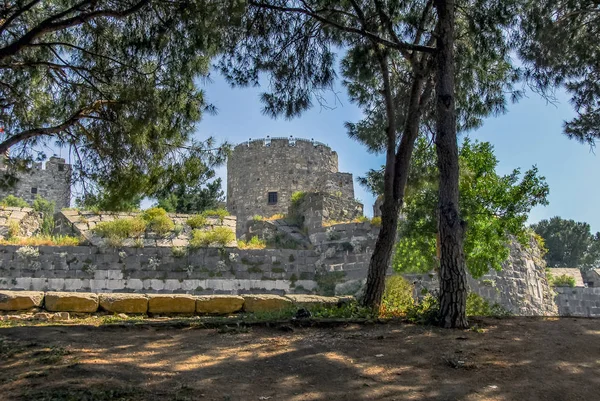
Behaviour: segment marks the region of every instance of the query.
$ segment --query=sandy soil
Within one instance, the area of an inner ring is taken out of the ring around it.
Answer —
[[[529,318],[511,318],[499,320],[488,319],[478,322],[484,332],[447,330],[404,324],[354,325],[332,328],[254,328],[246,332],[191,328],[84,326],[21,327],[0,329],[0,400],[7,400],[389,400],[587,400],[600,400],[600,320],[567,318],[555,319]]]

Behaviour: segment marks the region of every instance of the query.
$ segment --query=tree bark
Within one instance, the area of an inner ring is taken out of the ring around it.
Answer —
[[[438,47],[436,97],[436,145],[439,173],[439,216],[440,258],[440,326],[448,328],[467,328],[466,307],[467,289],[464,251],[463,246],[464,224],[460,217],[459,204],[459,172],[455,101],[455,85],[454,74],[455,70],[454,53],[455,0],[436,0],[435,5],[438,16],[437,43]]]
[[[403,202],[410,164],[415,142],[418,135],[421,111],[423,86],[425,79],[421,71],[414,73],[407,113],[407,117],[400,143],[396,153],[396,116],[387,65],[387,57],[379,63],[383,74],[384,90],[384,100],[386,104],[387,125],[386,130],[388,140],[387,144],[386,161],[384,176],[384,200],[382,206],[382,224],[369,265],[365,293],[362,301],[364,306],[377,310],[380,306],[385,288],[386,273],[389,267],[393,248],[395,242],[400,210]]]

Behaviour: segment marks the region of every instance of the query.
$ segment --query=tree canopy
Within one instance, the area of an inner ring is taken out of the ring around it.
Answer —
[[[549,267],[566,267],[595,268],[600,266],[600,232],[592,235],[589,223],[577,222],[571,219],[566,219],[556,216],[549,219],[543,220],[531,226],[534,231],[543,238],[547,251],[545,259]]]
[[[234,24],[243,10],[243,1],[194,0],[185,2],[158,0],[31,0],[8,2],[0,8],[0,122],[5,134],[0,143],[0,153],[11,150],[11,167],[17,168],[17,161],[43,160],[49,146],[64,149],[74,167],[74,180],[79,181],[84,194],[96,194],[99,187],[124,200],[140,194],[148,194],[189,177],[198,178],[206,168],[222,161],[225,149],[209,138],[194,140],[192,133],[203,112],[212,110],[197,82],[208,75],[211,57],[217,53],[228,25]]]

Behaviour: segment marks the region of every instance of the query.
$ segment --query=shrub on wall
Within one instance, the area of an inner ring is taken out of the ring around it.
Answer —
[[[307,194],[306,192],[300,191],[296,191],[298,192],[294,192],[291,197],[291,205],[294,207],[298,205],[299,203],[303,201]]]
[[[141,237],[144,233],[146,229],[146,222],[140,218],[130,218],[128,219],[118,219],[108,222],[101,222],[92,229],[93,232],[102,237],[111,240],[123,240],[132,237]]]
[[[254,236],[248,241],[244,241],[242,240],[238,241],[238,247],[241,249],[264,249],[266,246],[266,241],[265,241],[261,239],[256,236]]]
[[[222,208],[218,208],[220,209],[212,209],[204,211],[201,215],[205,217],[215,217],[219,218],[220,222],[222,223],[224,219],[224,217],[229,216],[229,215],[228,211]]]
[[[371,224],[374,226],[380,227],[382,222],[381,218],[380,216],[376,216],[371,219]]]
[[[212,244],[220,245],[221,246],[225,246],[234,241],[235,241],[235,234],[229,229],[225,227],[217,227],[213,229],[208,231],[202,231],[197,229],[193,230],[189,243],[190,247],[195,248],[206,247]]]
[[[8,195],[0,201],[0,206],[9,207],[19,207],[21,208],[26,207],[30,207],[30,206],[24,199],[17,197],[13,195]]]
[[[548,271],[551,269],[547,269],[546,274],[549,285],[555,287],[575,287],[576,282],[574,278],[566,274],[555,276]]]
[[[42,223],[40,228],[42,235],[51,235],[54,231],[55,225],[54,218],[55,202],[47,200],[38,195],[34,201],[32,206],[35,211],[39,212],[42,216]]]
[[[206,225],[207,221],[206,217],[201,214],[197,214],[187,219],[186,224],[192,228],[193,229],[201,228],[202,227]]]
[[[146,222],[146,229],[152,232],[154,232],[160,235],[164,235],[175,229],[175,225],[171,218],[167,214],[167,212],[161,208],[155,207],[146,210],[141,214],[141,218]]]

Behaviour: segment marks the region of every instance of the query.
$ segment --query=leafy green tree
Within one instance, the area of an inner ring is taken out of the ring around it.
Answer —
[[[168,212],[185,213],[189,214],[196,213],[200,213],[206,210],[217,209],[224,200],[224,193],[221,187],[221,179],[219,178],[205,185],[187,186],[178,185],[167,193],[166,191],[158,194],[157,198],[158,202],[157,206],[163,208]]]
[[[460,212],[466,222],[465,249],[466,265],[472,277],[480,277],[492,268],[500,271],[502,263],[509,258],[509,244],[516,239],[523,245],[528,245],[530,236],[525,223],[532,206],[547,204],[548,185],[535,167],[521,174],[520,170],[516,169],[510,174],[502,176],[495,172],[498,162],[493,153],[493,148],[489,142],[471,142],[467,137],[460,148],[459,157],[461,173],[460,180]],[[405,217],[400,224],[399,241],[396,246],[393,267],[400,272],[427,272],[440,267],[437,252],[438,241],[437,196],[439,178],[434,147],[424,139],[418,139],[410,173],[405,206],[402,211]]]
[[[192,0],[184,2],[160,0],[18,0],[4,3],[0,8],[0,121],[5,134],[0,143],[0,154],[10,149],[13,157],[8,161],[11,168],[23,167],[17,161],[41,160],[46,157],[43,151],[47,145],[64,148],[74,167],[74,177],[85,195],[96,194],[101,187],[111,195],[106,200],[131,199],[140,194],[150,195],[163,185],[168,176],[182,168],[195,168],[198,162],[210,166],[222,161],[224,150],[210,139],[194,140],[191,135],[204,110],[212,110],[196,82],[208,74],[211,57],[217,53],[224,33],[243,11],[243,1]]]
[[[531,226],[534,231],[544,239],[545,245],[548,251],[544,257],[549,267],[596,267],[600,258],[600,243],[598,240],[600,237],[600,232],[592,236],[589,224],[584,222],[577,222],[571,219],[567,220],[557,216],[550,219],[545,219]]]

